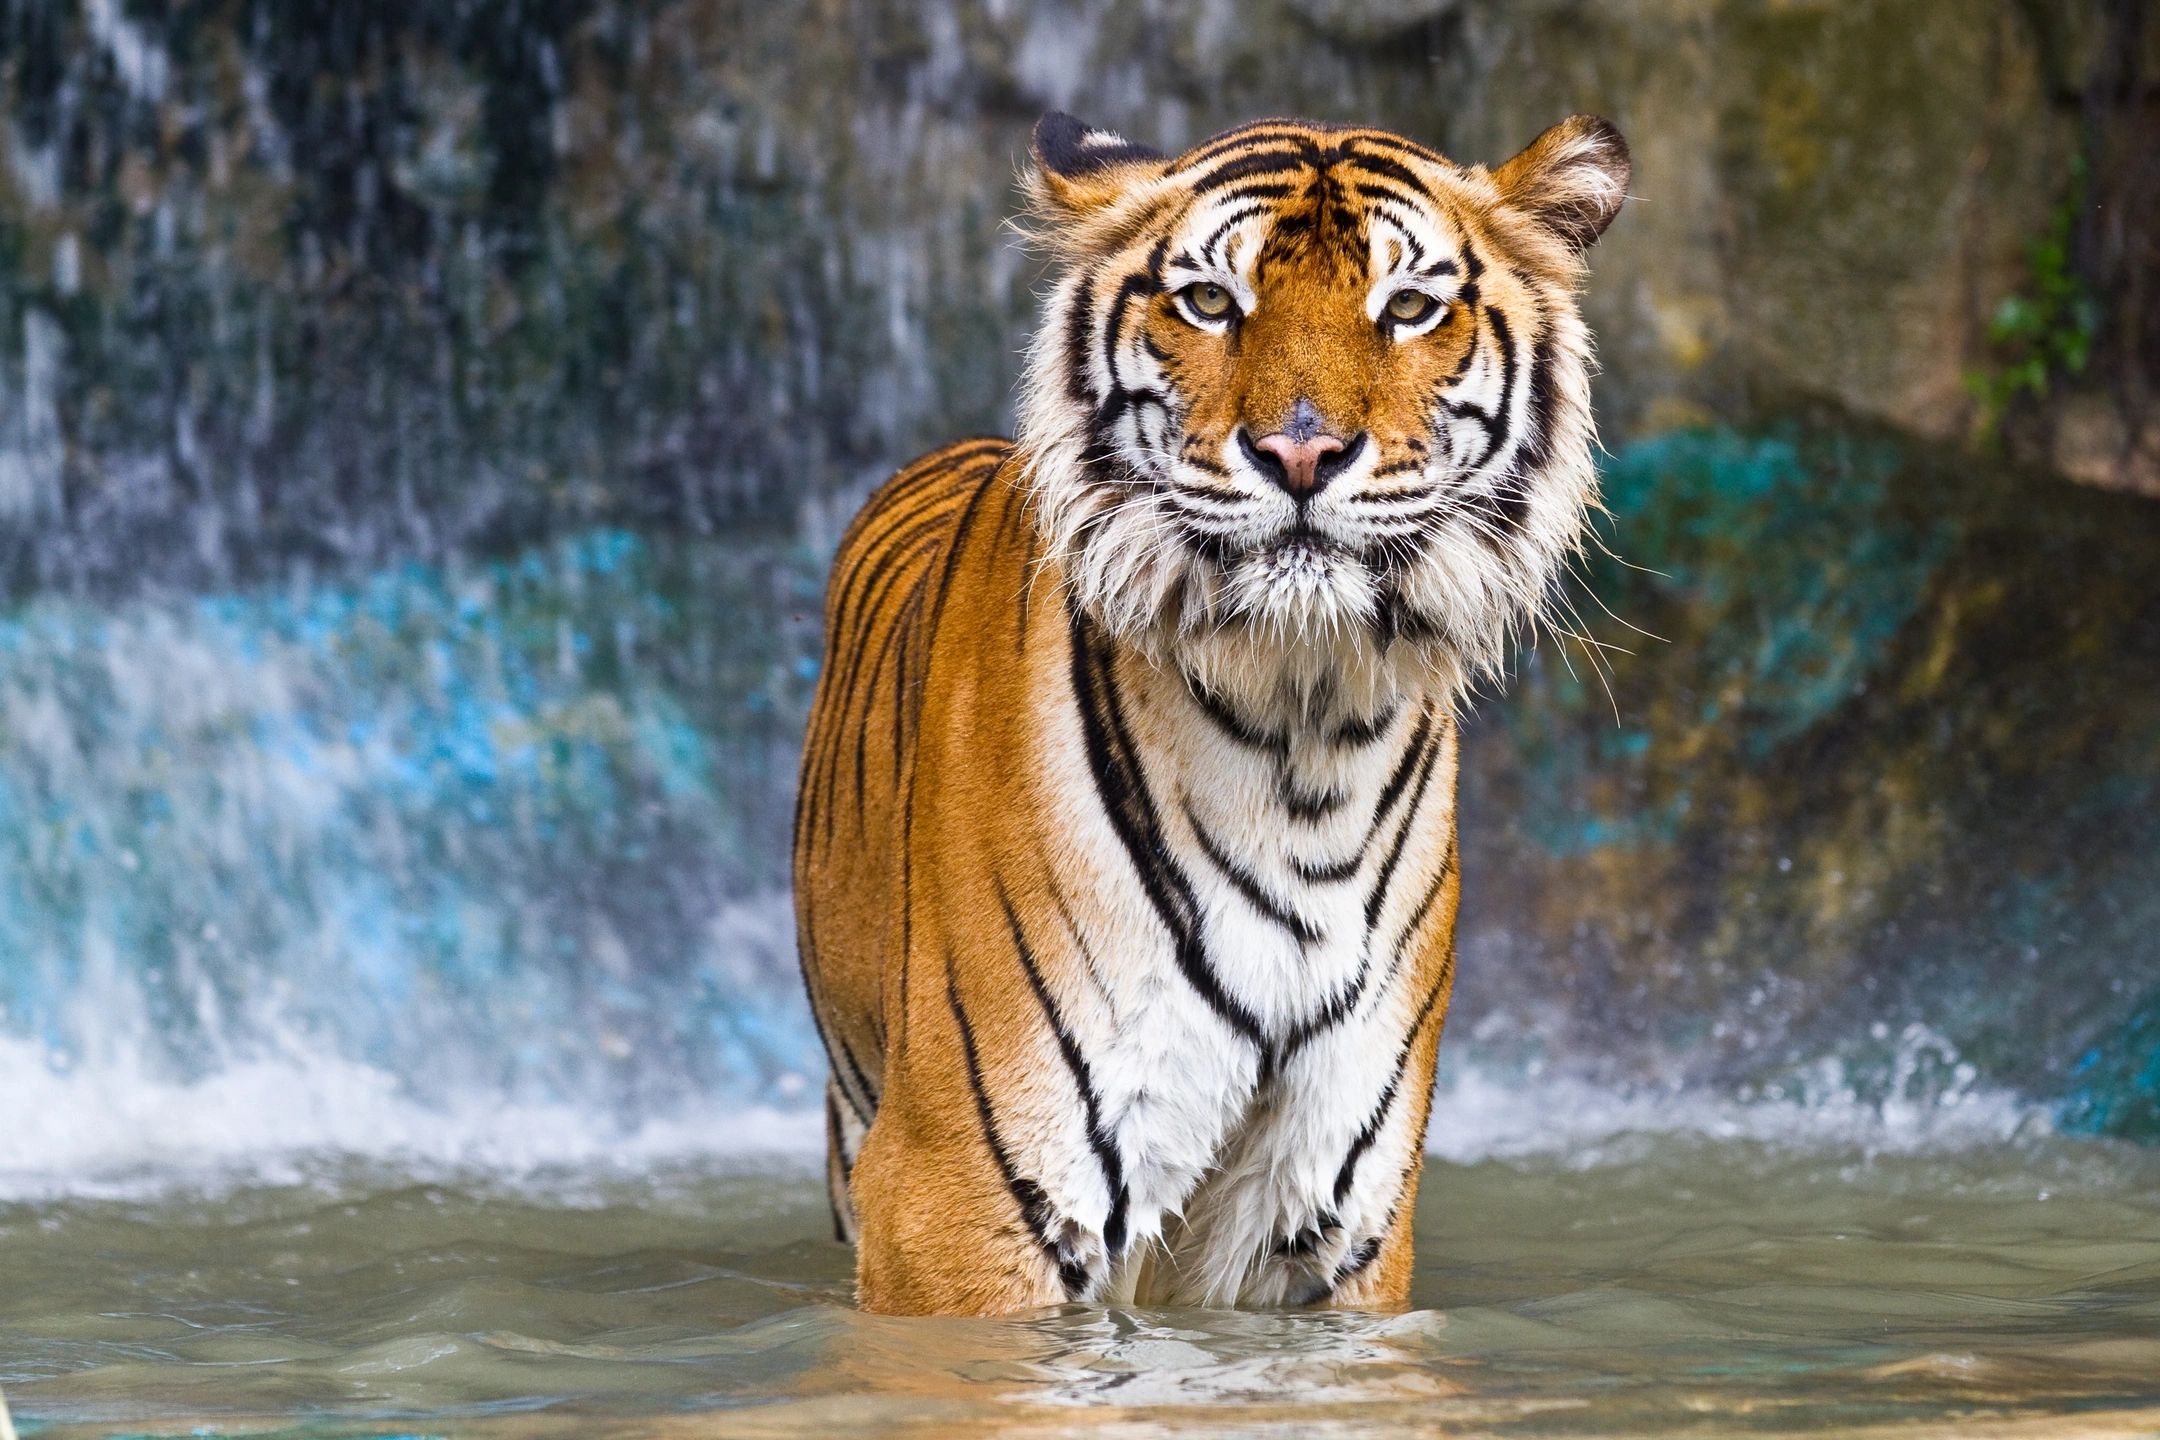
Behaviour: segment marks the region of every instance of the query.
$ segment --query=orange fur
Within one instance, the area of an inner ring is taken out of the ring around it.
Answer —
[[[989,1313],[1081,1299],[1264,1299],[1378,1308],[1405,1303],[1424,1122],[1450,984],[1456,903],[1453,703],[1509,631],[1532,621],[1594,495],[1588,463],[1587,342],[1572,308],[1581,252],[1619,206],[1626,152],[1603,122],[1569,121],[1495,173],[1463,168],[1387,133],[1265,121],[1168,159],[1054,116],[1038,128],[1032,190],[1061,281],[1035,352],[1020,443],[969,441],[917,461],[874,495],[841,544],[829,592],[824,667],[805,750],[795,847],[801,963],[832,1065],[828,1109],[835,1227],[858,1244],[861,1303],[895,1313]],[[1324,427],[1359,464],[1340,495],[1288,505],[1246,467],[1252,436]],[[1218,325],[1172,280],[1179,255],[1206,249],[1193,217],[1246,210],[1213,268],[1240,308]],[[1389,318],[1387,278],[1413,264],[1436,304],[1409,327]],[[1165,497],[1183,483],[1192,513],[1255,515],[1204,533],[1180,529]],[[1332,1082],[1326,1046],[1374,1069]]]

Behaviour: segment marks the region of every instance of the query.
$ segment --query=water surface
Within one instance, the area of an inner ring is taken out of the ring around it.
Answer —
[[[2132,1146],[2026,1132],[1908,1139],[1880,1124],[1781,1138],[1756,1120],[1571,1138],[1557,1149],[1534,1133],[1441,1136],[1419,1208],[1413,1310],[1401,1315],[1209,1313],[1069,1308],[998,1320],[880,1319],[851,1309],[849,1253],[833,1241],[811,1160],[680,1158],[645,1170],[598,1162],[522,1174],[372,1160],[311,1161],[302,1180],[32,1201],[0,1208],[0,1371],[29,1439],[198,1434],[565,1436],[944,1434],[1538,1435],[1850,1431],[1926,1434],[2150,1434],[2160,1429],[2160,1157]]]
[[[0,0],[0,1377],[30,1438],[246,1432],[371,1436],[1056,1433],[2160,1432],[2160,1149],[2160,1052],[2160,507],[1982,463],[1956,447],[1999,355],[1987,327],[2072,191],[2081,115],[2055,43],[2093,39],[2073,6],[1750,0],[1253,0],[1006,0],[155,6]],[[1053,105],[1172,147],[1270,111],[1389,125],[1467,157],[1498,158],[1571,109],[1610,114],[1634,145],[1637,201],[1594,254],[1609,547],[1568,594],[1610,673],[1548,643],[1467,721],[1462,962],[1412,1314],[1392,1317],[1061,1313],[963,1324],[859,1317],[804,1154],[820,1059],[794,969],[785,840],[826,558],[867,487],[929,444],[1004,427],[1041,269],[1005,228],[1027,125]]]

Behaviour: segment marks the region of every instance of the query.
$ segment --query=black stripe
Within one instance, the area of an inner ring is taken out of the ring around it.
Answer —
[[[1066,897],[1052,874],[1047,879],[1051,900],[1088,976],[1099,995],[1114,1026],[1120,1023],[1115,997],[1104,979],[1095,953],[1072,911]]]
[[[851,553],[858,540],[876,531],[893,511],[906,507],[912,511],[946,498],[942,488],[963,471],[970,459],[989,449],[1009,449],[1011,441],[995,437],[980,437],[960,442],[920,458],[900,470],[874,492],[847,528],[839,547],[839,553]]]
[[[1425,181],[1413,171],[1396,160],[1383,156],[1358,153],[1353,150],[1346,156],[1354,169],[1411,186],[1413,194],[1425,194]]]
[[[1392,1212],[1379,1235],[1370,1236],[1349,1251],[1333,1273],[1326,1279],[1318,1282],[1289,1303],[1294,1307],[1312,1306],[1330,1298],[1343,1283],[1368,1268],[1378,1256],[1386,1230],[1392,1227],[1394,1219]]]
[[[1369,934],[1357,971],[1349,983],[1291,1030],[1276,1050],[1276,1065],[1286,1065],[1306,1043],[1355,1012],[1367,990],[1372,971],[1372,940]],[[1440,869],[1393,945],[1390,962],[1377,989],[1383,995],[1395,980],[1408,949],[1443,890],[1455,866],[1455,841],[1451,834],[1449,849]]]
[[[1096,1158],[1110,1202],[1103,1233],[1105,1247],[1114,1260],[1123,1250],[1129,1196],[1123,1178],[1121,1157],[1103,1122],[1100,1102],[1089,1065],[1049,991],[1021,923],[1001,880],[992,878],[1023,971],[1049,1025],[1079,1095],[1085,1113],[1089,1145]]]
[[[895,720],[891,733],[892,784],[897,795],[905,759],[905,743],[908,737],[909,663],[912,643],[918,637],[921,612],[928,582],[928,574],[918,575],[914,586],[895,620],[895,627],[904,633],[895,665]]]
[[[1270,732],[1246,720],[1225,699],[1187,674],[1185,688],[1203,714],[1231,739],[1244,746],[1280,760],[1288,756],[1289,740],[1286,734]]]
[[[1077,1261],[1062,1260],[1048,1230],[1054,1213],[1039,1183],[1019,1174],[1003,1144],[983,1079],[973,1029],[962,1005],[949,953],[947,957],[947,999],[961,1036],[966,1073],[986,1146],[1034,1241],[1058,1271],[1068,1299],[1076,1299],[1084,1290],[1087,1278],[1085,1270]]]
[[[1482,354],[1483,333],[1473,324],[1469,343],[1451,371],[1433,386],[1433,394],[1444,396],[1458,384]],[[1470,412],[1490,429],[1490,417],[1480,408],[1467,402],[1456,402],[1443,398],[1443,406],[1452,414]],[[1476,285],[1465,285],[1455,298],[1455,303],[1474,313],[1478,304]]]
[[[1184,814],[1203,853],[1257,913],[1291,935],[1302,944],[1311,944],[1321,936],[1303,917],[1268,893],[1257,878],[1226,851],[1202,824],[1187,798],[1183,800]]]
[[[1383,1235],[1376,1234],[1359,1243],[1345,1258],[1329,1282],[1329,1291],[1339,1288],[1341,1284],[1367,1269],[1377,1258],[1383,1243]],[[1393,1219],[1392,1215],[1382,1230],[1392,1227]]]
[[[1491,462],[1511,435],[1513,399],[1517,375],[1517,356],[1511,333],[1504,316],[1498,310],[1486,309],[1481,312],[1489,322],[1500,351],[1502,370],[1502,389],[1500,398],[1494,410],[1487,448],[1472,468],[1482,469]]]
[[[871,728],[870,722],[877,698],[879,680],[896,646],[900,646],[904,656],[904,641],[909,631],[904,600],[892,623],[888,624],[867,671],[859,676],[861,721],[856,727],[855,766],[855,810],[859,824],[866,811],[867,746]],[[901,726],[898,708],[900,686],[895,678],[896,706],[893,729],[895,740],[896,773]],[[854,687],[846,691],[848,711],[852,713],[858,707]],[[863,647],[858,647],[857,658],[863,653]],[[922,577],[918,575],[915,582],[919,587]]]
[[[1252,1012],[1224,991],[1206,956],[1197,901],[1188,880],[1168,850],[1137,753],[1123,717],[1108,647],[1097,640],[1092,623],[1076,607],[1070,608],[1071,680],[1082,721],[1089,762],[1098,794],[1157,916],[1171,937],[1174,957],[1183,975],[1225,1024],[1256,1046],[1261,1043],[1261,1026]]]
[[[855,710],[855,692],[868,650],[859,640],[866,613],[874,613],[911,562],[941,537],[937,533],[946,524],[955,489],[941,490],[928,499],[929,510],[913,514],[876,538],[874,550],[855,558],[852,568],[838,581],[827,628],[827,662],[821,683],[821,716],[828,723],[840,723]],[[815,782],[805,781],[828,804],[839,775],[840,747],[825,742],[826,725],[820,725]],[[971,444],[962,460],[974,459],[983,445],[1007,446],[1003,439]],[[975,468],[955,468],[949,473],[967,482]],[[827,812],[824,835],[831,839],[837,819]],[[845,668],[833,665],[842,650],[848,650]]]
[[[825,1101],[829,1156],[832,1167],[839,1170],[839,1185],[833,1184],[830,1170],[828,1176],[828,1198],[835,1240],[845,1244],[849,1240],[841,1203],[842,1192],[851,1180],[851,1167],[842,1144],[840,1122],[832,1085],[828,1085]]]
[[[984,501],[996,490],[996,475],[1010,455],[1010,451],[975,483],[975,487],[960,514],[947,547],[936,588],[931,592],[935,597],[925,634],[936,635],[941,620],[944,607],[952,592],[952,579],[964,550],[964,542],[971,533]]]
[[[1151,253],[1147,268],[1127,276],[1120,285],[1107,313],[1102,339],[1103,356],[1107,377],[1113,389],[1123,388],[1118,372],[1117,354],[1126,308],[1134,298],[1155,295],[1162,288],[1156,279],[1168,241],[1166,237],[1158,241]]]
[[[1379,794],[1362,849],[1368,847],[1377,836],[1408,783],[1423,752],[1431,730],[1430,713],[1421,713],[1418,723],[1406,744],[1400,760]]]
[[[1073,296],[1072,307],[1067,316],[1065,342],[1068,396],[1077,405],[1092,410],[1096,402],[1088,373],[1088,361],[1090,352],[1089,329],[1093,322],[1091,313],[1094,299],[1094,284],[1091,276],[1083,275]]]
[[[1415,248],[1414,263],[1423,265],[1423,248],[1410,232],[1417,223],[1432,224],[1432,218],[1427,212],[1425,200],[1402,196],[1393,190],[1371,192],[1366,198],[1373,212],[1393,221],[1405,240]],[[1451,261],[1444,260],[1436,263],[1446,266],[1446,273],[1454,273],[1455,267]],[[1366,187],[1359,186],[1362,194]]]
[[[1223,487],[1212,487],[1193,484],[1180,484],[1168,488],[1165,492],[1166,498],[1174,505],[1180,506],[1193,520],[1206,521],[1224,518],[1224,507],[1229,507],[1230,517],[1234,519],[1241,510],[1243,497],[1236,492]]]
[[[1365,912],[1368,931],[1375,925],[1386,898],[1389,883],[1404,850],[1408,836],[1414,825],[1437,762],[1441,747],[1433,746],[1427,751],[1419,770],[1419,777],[1388,853],[1378,871],[1366,901]]]
[[[1216,246],[1221,243],[1229,231],[1245,221],[1265,211],[1268,207],[1263,203],[1249,203],[1234,207],[1225,215],[1200,246],[1198,252],[1201,259],[1211,264],[1215,263],[1211,257]]]
[[[1410,947],[1455,871],[1458,862],[1457,837],[1451,831],[1448,848],[1435,875],[1396,938],[1389,966],[1382,980],[1381,990],[1392,984]]]
[[[846,564],[835,564],[828,606],[828,634],[846,634],[860,625],[863,597],[896,550],[937,525],[956,506],[968,477],[967,456],[952,466],[939,466],[925,474],[939,483],[907,485],[895,491],[892,482],[872,500],[876,508],[859,515],[843,539],[838,555]]]
[[[843,1183],[851,1182],[853,1160],[846,1148],[844,1130],[834,1092],[836,1087],[828,1085],[825,1100],[831,1150],[839,1164]]]
[[[1440,154],[1421,144],[1387,132],[1361,132],[1344,137],[1339,143],[1344,152],[1361,161],[1371,158],[1362,154],[1360,147],[1373,146],[1411,156],[1444,169],[1456,168]]]
[[[1190,189],[1196,195],[1204,195],[1241,180],[1261,175],[1278,174],[1309,168],[1309,160],[1298,151],[1268,149],[1251,152],[1225,162],[1191,182]]]
[[[866,1126],[874,1119],[880,1098],[845,1037],[836,1033],[840,1058],[844,1060],[847,1077],[855,1088],[856,1094],[868,1104],[858,1104],[851,1096],[851,1106]]]
[[[896,851],[900,877],[898,916],[900,924],[900,940],[895,953],[898,958],[897,1034],[886,1054],[897,1056],[906,1051],[910,1013],[909,1002],[910,978],[914,967],[910,960],[912,940],[912,844],[913,806],[903,805],[900,809],[900,837]]]
[[[875,613],[871,598],[889,585],[895,569],[901,567],[929,543],[938,539],[938,532],[949,519],[945,506],[913,517],[879,536],[878,548],[858,562],[844,575],[829,622],[829,631],[840,644],[855,639],[864,622],[866,612]]]
[[[1354,877],[1363,862],[1362,853],[1356,853],[1342,860],[1333,862],[1309,862],[1295,856],[1289,862],[1292,870],[1304,881],[1315,884],[1338,883]]]
[[[840,1074],[840,1053],[819,1002],[818,975],[822,968],[818,962],[814,938],[806,931],[799,943],[799,967],[803,976],[814,1027],[849,1106],[867,1128],[876,1112],[875,1099],[869,1096],[867,1083],[859,1094],[848,1092],[847,1077]],[[860,1079],[860,1067],[856,1066],[857,1078]],[[854,1063],[850,1054],[849,1063]]]
[[[1340,790],[1328,789],[1315,794],[1310,794],[1299,789],[1289,774],[1285,772],[1277,776],[1276,796],[1291,818],[1307,822],[1316,821],[1338,810],[1347,800],[1347,795]]]
[[[891,590],[900,584],[909,563],[936,549],[946,516],[940,513],[920,521],[880,551],[869,574],[850,577],[849,597],[860,601],[853,609],[875,613]],[[883,641],[875,652],[855,633],[863,623],[859,620],[843,634],[836,625],[832,648],[847,645],[849,652],[845,666],[836,674],[828,671],[827,683],[821,682],[825,704],[833,706],[836,723],[855,713],[865,664],[879,665],[901,627],[888,626]],[[832,788],[839,783],[841,745],[821,744],[818,788],[825,811],[825,839],[832,840],[837,823],[837,808],[831,804]],[[857,801],[860,814],[865,725],[857,725]]]
[[[1339,724],[1327,738],[1332,745],[1361,747],[1380,739],[1394,723],[1400,712],[1399,706],[1391,706],[1370,717],[1355,717]]]
[[[1256,146],[1279,143],[1306,143],[1310,136],[1303,130],[1285,127],[1284,122],[1263,120],[1254,122],[1214,137],[1199,149],[1179,159],[1179,171],[1192,169],[1210,160],[1246,145]]]
[[[1229,203],[1248,200],[1278,200],[1286,198],[1295,193],[1297,187],[1285,183],[1263,182],[1245,182],[1217,197],[1216,203]]]
[[[1401,190],[1391,184],[1381,183],[1370,178],[1358,179],[1353,177],[1347,188],[1375,211],[1383,206],[1416,206],[1429,204],[1429,196],[1421,190],[1413,192]]]
[[[1088,420],[1089,453],[1086,458],[1091,462],[1114,460],[1119,456],[1115,424],[1128,413],[1146,404],[1153,404],[1168,413],[1169,397],[1161,392],[1147,388],[1127,388],[1117,384]],[[1138,438],[1145,444],[1144,434]]]
[[[1371,982],[1372,944],[1370,935],[1357,972],[1350,983],[1292,1031],[1279,1048],[1279,1063],[1286,1064],[1303,1045],[1356,1012]],[[1391,947],[1390,961],[1373,993],[1385,994],[1392,985],[1411,946],[1454,871],[1457,860],[1453,835],[1439,871]]]
[[[1370,194],[1362,186],[1354,188],[1368,204],[1368,230],[1373,217],[1389,221],[1404,249],[1404,253],[1397,256],[1397,263],[1406,258],[1411,266],[1411,272],[1428,278],[1435,272],[1424,269],[1425,249],[1413,233],[1402,206],[1393,198],[1393,192]]]
[[[1550,333],[1540,337],[1533,349],[1528,379],[1528,427],[1518,451],[1517,473],[1539,471],[1548,463],[1551,454],[1557,397],[1553,382],[1553,345]]]
[[[1450,969],[1445,969],[1419,1008],[1400,1045],[1394,1071],[1366,1124],[1354,1140],[1339,1169],[1333,1187],[1333,1203],[1338,1208],[1342,1206],[1354,1182],[1355,1170],[1362,1157],[1375,1142],[1393,1106],[1410,1057],[1423,1026],[1452,974]]]

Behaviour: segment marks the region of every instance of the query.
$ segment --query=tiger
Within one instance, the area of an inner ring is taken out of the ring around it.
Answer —
[[[1631,175],[1626,143],[1604,119],[1568,118],[1496,169],[1464,164],[1386,130],[1270,118],[1222,133],[1173,157],[1057,112],[1032,129],[1022,229],[1044,257],[1048,288],[1018,393],[1016,437],[968,439],[912,463],[871,495],[840,541],[827,591],[823,655],[803,753],[793,849],[800,966],[830,1068],[823,1109],[835,1234],[855,1246],[857,1303],[875,1313],[988,1315],[1066,1304],[1389,1310],[1408,1304],[1414,1210],[1455,956],[1457,713],[1551,610],[1597,501],[1589,334],[1578,307],[1588,250],[1619,212]]]

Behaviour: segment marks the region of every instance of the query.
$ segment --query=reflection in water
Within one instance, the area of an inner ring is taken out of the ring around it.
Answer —
[[[1396,1316],[1067,1309],[1002,1320],[916,1320],[861,1315],[848,1307],[849,1257],[832,1241],[809,1163],[561,1169],[513,1186],[481,1175],[326,1167],[306,1186],[66,1201],[0,1208],[0,1379],[46,1439],[252,1428],[249,1417],[312,1415],[307,1435],[643,1436],[895,1434],[1630,1434],[1688,1426],[1928,1432],[1985,1421],[2012,1433],[2137,1434],[2160,1421],[2160,1172],[2152,1156],[2125,1147],[2043,1138],[1883,1149],[1614,1133],[1513,1158],[1435,1162],[1420,1206],[1415,1310]]]

